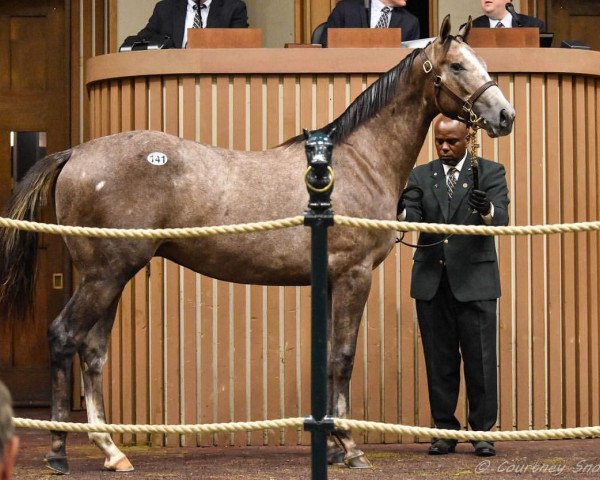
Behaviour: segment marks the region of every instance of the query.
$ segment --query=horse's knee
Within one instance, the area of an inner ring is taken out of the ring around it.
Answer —
[[[337,380],[349,380],[353,369],[354,361],[354,352],[343,348],[331,357],[330,368],[331,375]]]
[[[71,358],[74,354],[76,350],[76,345],[72,334],[66,330],[64,322],[60,321],[60,317],[52,322],[48,328],[47,335],[50,352],[50,357],[53,364],[59,364]]]

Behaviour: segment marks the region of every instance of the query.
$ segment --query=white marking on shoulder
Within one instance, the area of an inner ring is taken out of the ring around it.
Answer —
[[[104,181],[102,181],[98,183],[95,188],[96,191],[99,191],[105,186],[106,182]]]
[[[153,165],[156,165],[161,166],[166,164],[168,160],[168,159],[167,155],[161,152],[151,152],[147,157],[147,161]]]

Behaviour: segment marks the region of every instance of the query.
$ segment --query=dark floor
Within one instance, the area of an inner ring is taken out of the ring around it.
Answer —
[[[441,457],[428,456],[426,444],[368,445],[363,447],[373,465],[372,470],[350,470],[336,466],[329,469],[328,478],[333,480],[386,479],[474,479],[486,476],[498,479],[600,479],[600,439],[533,442],[501,442],[496,443],[498,455],[490,459],[476,457],[470,444],[459,444],[456,453]],[[126,447],[122,448],[137,470],[129,473],[110,473],[102,470],[103,458],[98,449],[90,445],[85,434],[69,434],[70,477],[78,479],[138,478],[145,479],[240,479],[283,480],[310,479],[310,449],[306,447],[232,447],[220,448],[210,447],[198,448]],[[21,445],[14,479],[53,479],[58,478],[44,467],[42,459],[49,446],[49,433],[19,429]],[[17,410],[16,416],[48,419],[48,410]],[[73,421],[85,421],[82,416],[75,414]]]

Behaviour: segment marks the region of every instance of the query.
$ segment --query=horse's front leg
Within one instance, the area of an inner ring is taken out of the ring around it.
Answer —
[[[353,367],[360,322],[369,293],[371,282],[371,270],[370,266],[355,266],[342,276],[332,280],[332,320],[330,353],[328,365],[329,369],[330,411],[334,417],[346,418],[349,407],[349,386]],[[349,430],[336,430],[332,436],[339,441],[343,451],[343,461],[349,468],[370,468],[371,464],[362,451],[358,448]],[[342,457],[339,450],[336,454],[333,438],[329,445],[331,463],[339,463]]]

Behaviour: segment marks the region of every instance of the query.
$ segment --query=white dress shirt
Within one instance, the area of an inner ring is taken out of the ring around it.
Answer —
[[[185,23],[183,40],[183,44],[187,49],[187,30],[193,27],[194,20],[196,12],[196,4],[195,0],[188,0],[187,10]],[[210,7],[212,0],[206,0],[204,3],[205,7],[200,10],[203,28],[206,28],[207,19]]]
[[[505,28],[512,28],[512,24],[513,18],[510,13],[508,13],[500,20],[495,20],[493,19],[488,17],[489,19],[490,24],[490,28],[496,28],[496,26],[499,22],[503,22],[502,23]]]
[[[371,4],[370,17],[370,28],[374,28],[378,22],[380,18],[382,9],[387,6],[379,0],[372,0]],[[392,12],[390,11],[388,15],[388,25],[389,27],[389,22],[391,18]],[[391,9],[394,7],[387,7]]]

